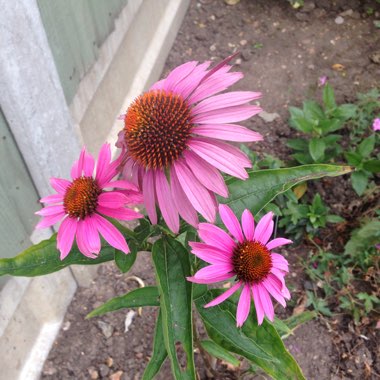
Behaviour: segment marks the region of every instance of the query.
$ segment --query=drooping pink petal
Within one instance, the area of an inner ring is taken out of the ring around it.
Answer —
[[[103,189],[108,188],[117,188],[130,190],[137,191],[139,190],[137,186],[133,183],[129,181],[125,180],[116,180],[111,182],[110,182],[103,185]]]
[[[217,247],[223,251],[232,252],[236,246],[236,244],[232,238],[224,231],[220,228],[212,224],[206,223],[200,223],[198,229],[198,235],[206,244]]]
[[[193,242],[188,242],[192,249],[192,253],[196,255],[199,258],[211,264],[224,263],[231,262],[231,258],[232,254],[221,250],[212,246],[203,243]]]
[[[235,284],[225,292],[217,297],[213,300],[204,306],[206,308],[210,307],[215,306],[221,303],[231,296],[233,294],[240,288],[242,284],[241,282],[238,282]]]
[[[241,327],[243,325],[247,318],[249,314],[251,302],[251,293],[250,286],[249,284],[245,284],[242,290],[239,300],[237,310],[236,319],[237,323],[237,327]]]
[[[256,312],[258,323],[258,325],[261,325],[264,319],[264,310],[263,306],[261,302],[259,291],[257,284],[253,284],[251,287],[254,301]]]
[[[118,190],[118,192],[120,192],[126,196],[128,201],[127,200],[127,205],[136,205],[144,203],[142,193],[130,190]]]
[[[174,163],[174,167],[180,184],[184,192],[191,203],[196,210],[208,221],[212,222],[215,220],[216,210],[214,206],[213,202],[207,190],[197,179],[193,174],[186,164],[179,160]]]
[[[118,208],[123,207],[127,204],[128,200],[126,196],[119,192],[110,191],[112,192],[102,192],[98,197],[98,205],[109,208]]]
[[[273,232],[273,227],[274,225],[272,220],[273,218],[273,212],[269,212],[263,216],[258,223],[255,230],[254,236],[254,240],[258,241],[265,245],[268,241]]]
[[[195,67],[198,63],[197,61],[189,61],[177,67],[169,73],[169,74],[162,86],[163,89],[170,92],[174,88],[176,84],[185,78],[193,71]]]
[[[242,226],[244,233],[245,236],[248,241],[252,241],[253,239],[255,228],[254,218],[251,212],[247,209],[245,209],[242,215]]]
[[[219,207],[219,213],[222,220],[227,229],[235,238],[239,243],[243,243],[244,239],[241,227],[239,222],[237,218],[231,209],[231,208],[226,205],[220,204]]]
[[[211,143],[215,146],[219,147],[219,148],[235,157],[239,162],[241,166],[245,167],[246,168],[250,168],[252,167],[252,163],[248,156],[244,153],[238,148],[227,143],[221,141],[205,138],[200,137],[196,139]]]
[[[53,206],[47,206],[34,213],[41,216],[51,216],[59,214],[64,214],[64,209],[63,205],[55,205]]]
[[[50,183],[51,185],[54,189],[56,191],[60,194],[62,195],[66,195],[65,194],[67,187],[71,185],[71,182],[67,180],[58,178],[50,178]]]
[[[135,211],[128,208],[111,208],[100,206],[97,207],[97,212],[116,219],[121,220],[127,221],[136,219],[144,217],[143,216],[143,215]]]
[[[284,307],[286,307],[286,302],[281,292],[282,285],[280,281],[273,276],[268,276],[262,283],[263,285],[271,295],[274,298]]]
[[[40,229],[49,227],[55,224],[61,220],[65,215],[65,213],[61,213],[50,216],[46,216],[36,225],[36,229]]]
[[[237,125],[231,124],[202,124],[192,128],[192,133],[199,135],[223,140],[240,142],[263,141],[263,136],[257,132],[251,130],[245,127]]]
[[[154,178],[154,174],[153,170],[148,170],[145,174],[143,180],[143,192],[144,204],[146,208],[149,218],[152,224],[156,224],[157,222],[157,216],[155,202],[155,195]]]
[[[220,276],[233,271],[233,267],[232,263],[220,263],[216,264],[213,264],[208,266],[201,269],[197,272],[195,273],[194,278],[199,279],[209,279],[218,276]]]
[[[96,228],[96,222],[94,221],[93,214],[85,219],[86,224],[85,225],[85,229],[87,244],[91,252],[98,255],[100,251],[101,247],[101,244],[99,234]]]
[[[109,181],[104,180],[107,175],[107,170],[111,160],[111,152],[110,145],[108,144],[103,144],[100,150],[97,162],[96,173],[95,179],[97,180],[99,185],[102,187],[103,184],[109,182]]]
[[[99,215],[97,214],[93,214],[94,224],[96,228],[107,242],[111,245],[117,249],[122,251],[126,254],[130,252],[129,248],[125,239],[121,233],[108,221]]]
[[[281,255],[276,253],[272,253],[271,255],[272,261],[274,267],[283,271],[288,272],[289,270],[288,261]]]
[[[281,292],[282,296],[286,299],[290,299],[290,293],[285,283],[284,274],[281,270],[274,267],[271,268],[271,273],[269,276],[273,275],[280,281],[282,285]]]
[[[92,248],[89,243],[88,236],[89,232],[88,231],[88,225],[87,220],[79,220],[77,225],[76,236],[76,241],[79,249],[82,254],[89,258],[93,259],[97,257],[97,253],[92,252]],[[99,245],[99,250],[100,248],[100,243]]]
[[[188,146],[200,157],[218,169],[226,173],[239,178],[244,179],[248,178],[248,174],[244,168],[241,164],[238,158],[216,145],[212,143],[207,142],[194,138],[188,142]]]
[[[187,280],[194,283],[201,284],[211,284],[227,280],[234,276],[234,274],[230,273],[226,273],[226,274],[208,278],[210,279],[199,279],[194,277],[187,277]]]
[[[194,208],[185,194],[179,182],[173,165],[170,171],[172,195],[174,203],[181,216],[186,222],[195,227],[199,226],[198,225],[198,218],[196,210]]]
[[[261,304],[264,310],[265,315],[267,316],[269,320],[273,322],[274,318],[274,311],[273,304],[271,300],[268,292],[264,286],[260,283],[256,285],[258,289],[258,293],[260,298]]]
[[[184,157],[187,165],[189,166],[193,173],[204,186],[208,189],[224,197],[228,197],[228,190],[223,178],[216,168],[208,163],[191,151],[187,150],[184,154]]]
[[[60,259],[63,260],[67,256],[71,249],[74,239],[76,233],[77,225],[77,219],[68,217],[64,219],[59,228],[57,236],[57,248],[60,252]]]
[[[261,93],[248,91],[238,91],[234,92],[230,92],[214,96],[206,99],[197,104],[192,110],[192,115],[196,115],[207,112],[211,111],[244,104],[261,97]]]
[[[293,243],[291,240],[283,238],[276,238],[270,241],[266,244],[267,249],[270,250],[278,247],[281,246],[288,244],[292,244]]]
[[[155,172],[156,191],[158,203],[163,217],[165,221],[168,226],[173,232],[178,233],[179,229],[179,217],[178,212],[174,204],[172,197],[171,190],[168,183],[164,173],[160,169]]]
[[[41,198],[40,201],[42,203],[56,203],[63,202],[63,195],[61,194],[54,194]]]
[[[191,118],[192,123],[199,124],[213,124],[237,122],[249,119],[251,117],[261,112],[262,110],[259,106],[249,105],[241,105],[237,106],[227,107],[223,109],[215,110],[206,112],[195,116]]]

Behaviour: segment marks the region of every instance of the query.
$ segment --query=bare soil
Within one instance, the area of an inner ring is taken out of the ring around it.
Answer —
[[[335,0],[306,1],[303,9],[294,11],[286,0],[241,0],[237,5],[229,6],[222,0],[192,1],[177,38],[167,60],[163,75],[176,66],[188,60],[219,60],[238,50],[242,53],[235,61],[236,69],[245,73],[245,78],[236,85],[236,89],[259,91],[263,92],[262,108],[276,118],[270,122],[259,117],[253,118],[245,124],[264,135],[265,142],[251,146],[259,154],[268,153],[287,161],[289,152],[285,140],[296,135],[287,124],[289,105],[299,106],[304,99],[314,97],[317,91],[318,77],[327,75],[336,92],[338,102],[354,101],[357,92],[365,92],[374,87],[380,87],[380,66],[376,59],[380,52],[380,30],[376,28],[373,21],[380,19],[380,5],[377,1]],[[126,333],[125,322],[128,309],[89,320],[83,319],[87,313],[112,297],[126,293],[138,285],[127,278],[132,275],[140,277],[146,284],[154,284],[154,273],[148,253],[142,252],[129,274],[122,274],[110,263],[101,265],[91,288],[79,288],[68,310],[62,327],[43,369],[41,379],[90,379],[135,380],[140,379],[151,354],[153,334],[157,310],[153,308],[144,308],[141,315],[136,314]],[[302,325],[285,341],[288,348],[298,361],[307,379],[323,380],[354,379],[380,379],[379,335],[371,325],[359,332],[345,316],[337,316],[329,320],[320,318]],[[293,289],[292,300],[286,312],[277,307],[278,315],[290,315],[304,300],[306,278],[300,260],[307,255],[310,247],[302,245],[296,249],[288,249],[286,254],[292,266],[288,281]],[[356,197],[344,178],[336,178],[316,187],[329,197],[328,202],[335,212],[343,214],[347,204]],[[219,363],[217,379],[260,379],[261,375],[244,375]],[[171,379],[170,367],[166,362],[157,379]],[[202,361],[196,353],[196,360],[201,378],[206,378]],[[332,68],[336,64],[342,65],[339,71]]]

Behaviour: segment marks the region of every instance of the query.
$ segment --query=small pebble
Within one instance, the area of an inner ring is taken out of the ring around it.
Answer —
[[[344,18],[341,16],[339,16],[335,18],[335,23],[339,25],[343,24],[344,22]]]

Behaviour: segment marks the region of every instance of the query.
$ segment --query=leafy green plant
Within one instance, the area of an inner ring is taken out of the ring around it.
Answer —
[[[295,107],[289,107],[290,117],[290,126],[309,137],[303,138],[290,139],[287,144],[291,148],[296,152],[291,156],[298,162],[303,164],[318,163],[326,163],[331,161],[342,153],[342,149],[338,143],[341,139],[341,135],[333,133],[342,128],[346,122],[354,116],[356,112],[356,106],[352,104],[337,105],[333,89],[327,82],[323,89],[323,106],[313,100],[304,101],[302,109]]]

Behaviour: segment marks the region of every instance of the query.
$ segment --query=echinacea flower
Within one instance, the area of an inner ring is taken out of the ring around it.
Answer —
[[[232,124],[247,119],[261,111],[260,107],[248,103],[261,97],[259,92],[237,91],[216,95],[241,79],[244,75],[239,72],[230,72],[231,67],[228,63],[232,56],[209,70],[210,61],[199,65],[196,61],[188,62],[176,68],[164,79],[154,84],[149,91],[141,95],[132,103],[123,117],[125,126],[120,133],[117,145],[123,149],[125,166],[123,172],[124,176],[140,186],[149,218],[153,224],[157,223],[156,203],[168,227],[174,232],[179,231],[179,215],[191,225],[197,226],[198,222],[197,210],[208,222],[214,222],[217,205],[215,193],[227,198],[228,191],[220,171],[242,179],[249,178],[245,168],[251,167],[251,163],[247,156],[237,148],[220,140],[243,142],[263,140],[261,135],[243,126]]]
[[[123,236],[104,216],[115,218],[121,220],[131,220],[143,217],[139,213],[124,206],[134,203],[141,203],[141,197],[136,186],[128,181],[121,180],[111,181],[118,173],[118,168],[120,164],[120,158],[111,162],[111,152],[109,144],[103,144],[99,154],[95,176],[93,176],[95,160],[83,147],[78,161],[73,164],[71,171],[71,181],[64,179],[50,178],[51,185],[58,193],[43,198],[39,201],[50,205],[35,213],[44,217],[35,228],[44,228],[49,227],[62,220],[57,236],[57,248],[60,252],[61,261],[65,258],[70,251],[75,237],[80,252],[90,258],[96,258],[101,248],[99,233],[109,244],[125,253],[129,253],[129,247]],[[104,191],[108,188],[117,188],[122,190]]]
[[[373,122],[373,123],[372,127],[374,131],[379,131],[380,129],[380,118],[375,118]]]
[[[277,253],[271,252],[274,248],[293,242],[284,238],[277,238],[270,240],[274,227],[272,211],[262,217],[255,228],[254,218],[248,209],[243,212],[241,225],[231,209],[225,205],[219,205],[220,216],[229,233],[212,224],[206,223],[199,223],[198,235],[205,243],[193,242],[189,243],[194,254],[211,265],[202,268],[192,277],[188,277],[189,281],[202,284],[209,284],[230,279],[236,275],[236,282],[232,287],[209,303],[205,307],[215,306],[224,301],[239,289],[242,288],[238,304],[236,318],[238,327],[242,326],[246,320],[250,311],[251,299],[253,299],[255,305],[258,323],[262,324],[265,314],[272,322],[274,318],[274,309],[270,295],[283,306],[286,306],[286,299],[290,300],[290,294],[285,284],[284,276],[288,271],[288,262],[283,256]]]

